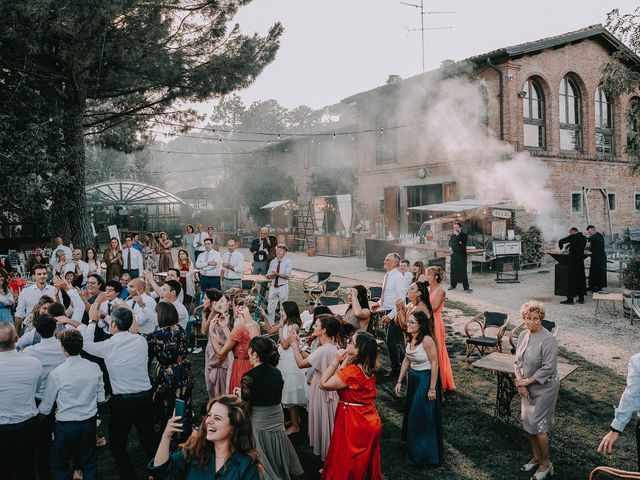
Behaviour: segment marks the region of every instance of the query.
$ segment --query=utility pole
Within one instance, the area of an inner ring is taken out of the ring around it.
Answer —
[[[407,29],[410,31],[421,31],[422,61],[422,72],[425,73],[425,45],[424,32],[427,30],[435,30],[452,29],[452,26],[440,27],[436,27],[424,28],[424,15],[441,14],[455,14],[455,11],[424,11],[424,0],[420,0],[420,4],[417,4],[405,2],[398,2],[401,4],[409,6],[420,9],[421,27],[420,29]]]

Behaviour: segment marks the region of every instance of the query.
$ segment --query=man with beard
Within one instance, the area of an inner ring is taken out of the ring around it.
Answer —
[[[584,297],[586,293],[586,282],[584,264],[584,250],[588,239],[573,226],[569,231],[569,236],[559,240],[559,248],[562,249],[567,243],[569,246],[569,258],[567,286],[567,300],[560,302],[562,304],[566,304],[570,305],[574,304],[574,296],[578,296],[578,303],[584,303]]]

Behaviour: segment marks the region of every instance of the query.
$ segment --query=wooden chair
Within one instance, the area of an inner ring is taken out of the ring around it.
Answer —
[[[522,323],[513,329],[511,331],[509,335],[509,342],[511,346],[510,354],[515,354],[517,347],[517,342],[520,335],[526,327],[524,321]],[[545,328],[555,336],[556,336],[558,328],[557,324],[555,322],[547,320],[542,320],[542,326]]]
[[[592,470],[589,477],[589,480],[595,480],[600,473],[604,474],[610,477],[617,478],[635,480],[640,480],[640,472],[636,472],[626,471],[616,469],[609,467],[604,466],[600,466]]]
[[[325,293],[325,285],[331,275],[331,272],[317,272],[303,279],[303,291],[305,295],[305,303],[310,305],[314,304],[319,297]]]
[[[476,316],[465,325],[465,334],[467,335],[466,344],[467,344],[466,353],[467,363],[474,350],[477,350],[481,358],[487,350],[492,349],[495,351],[502,352],[502,338],[508,324],[508,315],[500,312],[485,312]],[[471,332],[469,327],[473,324],[477,324],[480,328],[480,332]],[[495,333],[489,337],[488,333],[488,329],[495,329]],[[480,335],[472,335],[472,333],[480,333]]]

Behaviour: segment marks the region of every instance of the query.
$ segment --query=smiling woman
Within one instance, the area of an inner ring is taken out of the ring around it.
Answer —
[[[153,472],[157,472],[166,480],[188,477],[193,480],[216,478],[220,480],[259,480],[261,469],[258,452],[256,451],[249,413],[245,404],[238,397],[226,395],[212,400],[207,404],[207,415],[203,418],[199,430],[193,434],[180,450],[170,455],[170,441],[175,432],[182,432],[181,418],[173,416],[168,422],[154,458],[149,464],[149,469]]]

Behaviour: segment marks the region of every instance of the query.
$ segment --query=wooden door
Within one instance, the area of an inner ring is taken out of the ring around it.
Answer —
[[[399,233],[399,214],[400,188],[397,186],[392,186],[388,187],[384,187],[384,216],[386,227],[385,235],[391,232],[394,237],[398,239]]]

